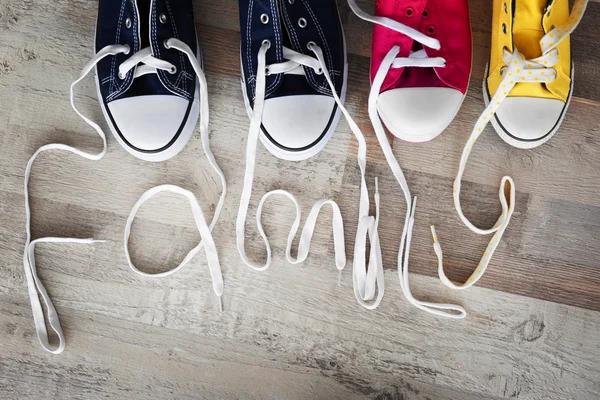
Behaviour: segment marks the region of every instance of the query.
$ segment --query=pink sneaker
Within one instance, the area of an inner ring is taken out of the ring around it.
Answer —
[[[347,1],[356,15],[362,19],[375,23],[371,67],[371,88],[368,105],[369,116],[380,145],[393,174],[402,190],[407,204],[405,227],[401,236],[398,254],[398,270],[402,291],[409,302],[418,308],[436,315],[451,318],[463,318],[467,315],[463,307],[452,304],[427,302],[416,299],[411,292],[408,277],[408,263],[416,202],[416,198],[412,199],[405,177],[388,141],[382,121],[397,138],[412,142],[422,142],[431,140],[440,134],[455,117],[465,97],[470,76],[472,48],[467,0],[377,0],[375,17],[362,11],[353,0]]]
[[[377,0],[374,17],[361,11],[353,0],[349,0],[350,7],[361,18],[375,23],[372,46],[371,73],[372,90],[378,94],[376,108],[379,116],[392,134],[400,139],[411,142],[425,142],[433,139],[441,133],[455,117],[466,95],[471,71],[472,49],[471,32],[467,0]],[[384,81],[378,82],[378,76]]]

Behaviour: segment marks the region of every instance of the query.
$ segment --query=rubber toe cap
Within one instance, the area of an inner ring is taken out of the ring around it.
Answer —
[[[409,142],[423,142],[431,140],[438,136],[452,121],[460,108],[464,97],[463,93],[456,89],[437,87],[429,88],[404,88],[394,89],[381,93],[378,98],[378,111],[381,118],[388,129],[394,136]]]
[[[189,101],[178,96],[162,95],[154,95],[150,96],[138,96],[116,100],[108,103],[108,108],[115,124],[122,137],[130,146],[143,151],[157,151],[173,144],[181,133],[188,116]]]
[[[333,117],[333,113],[336,104],[333,97],[321,95],[295,95],[266,99],[262,119],[262,124],[269,138],[275,145],[292,151],[309,148],[326,139],[326,134],[329,130]]]
[[[565,103],[559,100],[555,99],[524,97],[508,97],[502,103],[496,112],[497,119],[504,131],[517,140],[530,141],[536,141],[541,139],[550,134],[557,129],[563,113]]]

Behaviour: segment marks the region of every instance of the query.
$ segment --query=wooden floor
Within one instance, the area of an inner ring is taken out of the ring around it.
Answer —
[[[435,222],[443,244],[450,278],[460,281],[468,277],[489,239],[472,234],[460,221],[453,207],[451,191],[462,148],[483,106],[481,84],[490,42],[491,1],[470,0],[474,47],[473,73],[467,98],[455,121],[438,139],[424,145],[394,142],[394,151],[419,202],[411,256],[411,284],[417,298],[461,303],[470,315],[463,321],[439,319],[410,306],[401,293],[395,262],[405,205],[376,141],[367,116],[368,76],[372,26],[355,18],[343,0],[338,1],[347,37],[350,69],[347,105],[369,140],[368,180],[371,186],[378,175],[383,204],[381,230],[387,294],[378,310],[366,311],[354,301],[350,264],[344,271],[342,286],[337,288],[329,215],[319,222],[312,253],[304,264],[295,267],[285,262],[284,253],[292,206],[282,201],[271,201],[264,219],[274,252],[274,266],[260,274],[243,265],[235,247],[234,225],[241,188],[248,121],[239,84],[239,32],[236,0],[194,0],[196,21],[209,85],[212,147],[229,183],[230,194],[215,233],[225,278],[224,312],[219,314],[204,255],[200,253],[186,269],[163,280],[139,278],[129,270],[123,251],[122,234],[128,212],[141,193],[157,184],[172,183],[191,189],[211,215],[218,197],[219,185],[203,154],[197,132],[180,156],[157,165],[133,159],[110,136],[108,155],[96,163],[62,152],[44,154],[34,165],[31,183],[34,237],[55,235],[108,239],[106,243],[87,246],[41,245],[36,253],[39,272],[59,312],[68,342],[64,354],[53,356],[43,351],[36,339],[21,259],[25,234],[23,183],[25,163],[39,146],[56,140],[95,152],[102,145],[93,131],[73,112],[69,104],[68,86],[92,55],[97,1],[87,0],[0,0],[0,399],[132,398],[349,399],[600,399],[600,29],[600,0],[593,0],[572,41],[576,75],[571,107],[559,133],[549,143],[528,152],[509,147],[489,127],[477,144],[466,172],[463,197],[467,215],[479,224],[491,226],[500,211],[496,191],[501,177],[509,173],[517,183],[517,203],[513,220],[485,276],[475,288],[462,292],[449,291],[438,280],[428,225]],[[293,163],[277,160],[260,147],[250,222],[260,195],[273,188],[285,188],[298,196],[306,214],[315,199],[332,198],[339,202],[346,222],[347,250],[351,256],[358,203],[356,144],[345,121],[321,154],[306,162]],[[149,271],[168,270],[199,240],[185,200],[167,195],[152,200],[141,210],[130,240],[134,261]],[[79,88],[78,102],[97,122],[102,119],[91,76]],[[265,256],[255,227],[248,222],[249,252],[257,261]],[[374,0],[365,0],[359,5],[372,10]]]

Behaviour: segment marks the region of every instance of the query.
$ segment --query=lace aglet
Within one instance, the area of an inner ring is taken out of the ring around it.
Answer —
[[[223,309],[222,296],[218,296],[219,302],[219,312],[223,312]]]
[[[338,273],[338,280],[337,284],[339,288],[341,286],[342,276],[342,270],[339,270]]]
[[[414,196],[411,206],[411,213],[410,215],[413,220],[416,212],[416,210],[417,196]]]
[[[439,242],[438,243],[437,234],[434,225],[431,225],[430,227],[433,239],[433,247],[435,252],[438,257],[439,260],[441,256],[441,246]]]
[[[436,226],[432,225],[430,227],[434,243],[438,242],[437,241],[437,236],[436,232],[435,227]]]

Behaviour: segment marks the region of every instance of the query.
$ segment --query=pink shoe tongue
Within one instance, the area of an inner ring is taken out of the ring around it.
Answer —
[[[407,67],[403,72],[398,82],[398,87],[444,87],[448,87],[438,77],[433,68]]]
[[[405,67],[396,87],[448,87],[437,75],[433,68],[413,67]],[[423,49],[422,45],[417,42],[413,42],[412,53]]]

